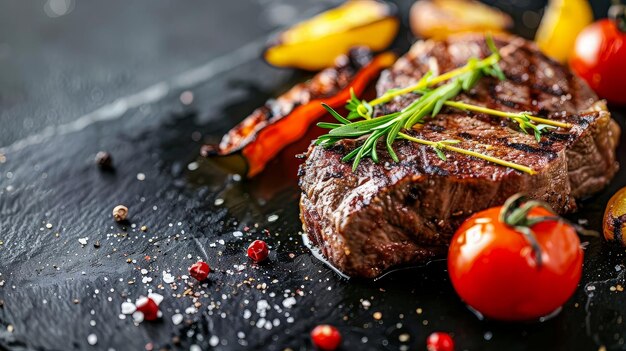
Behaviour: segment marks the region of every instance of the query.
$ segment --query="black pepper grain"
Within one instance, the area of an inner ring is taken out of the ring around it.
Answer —
[[[95,161],[98,166],[102,169],[105,170],[109,170],[113,169],[113,161],[111,156],[108,152],[102,151],[101,151],[96,154]]]

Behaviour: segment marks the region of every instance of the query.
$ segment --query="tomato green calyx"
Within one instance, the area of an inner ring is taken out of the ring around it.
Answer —
[[[615,1],[615,4],[610,7],[609,10],[608,15],[611,20],[613,20],[621,32],[626,33],[626,6],[621,4],[619,1]]]
[[[530,244],[534,254],[538,269],[542,267],[542,250],[531,228],[538,223],[546,221],[558,221],[562,219],[557,216],[548,216],[530,217],[528,216],[532,208],[541,207],[553,213],[554,212],[547,203],[541,201],[529,199],[525,194],[516,194],[511,197],[505,202],[499,215],[499,220],[522,234]]]

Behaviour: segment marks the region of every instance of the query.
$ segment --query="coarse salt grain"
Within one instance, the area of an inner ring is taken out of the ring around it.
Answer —
[[[80,244],[84,246],[87,245],[88,238],[86,237],[82,238],[79,238],[78,241]]]
[[[214,347],[218,345],[219,341],[219,338],[217,336],[213,335],[209,340],[209,342],[210,346]]]
[[[279,216],[274,214],[275,215],[271,215],[267,218],[268,222],[276,222],[274,221],[278,220]]]
[[[184,318],[182,314],[178,313],[172,316],[172,321],[174,325],[178,325],[181,324]]]
[[[175,280],[174,276],[171,274],[165,271],[163,271],[163,279],[164,283],[169,284],[173,283]]]
[[[98,340],[97,335],[93,334],[89,334],[91,335],[88,335],[87,340],[88,344],[94,346],[92,345],[96,345]]]
[[[127,315],[134,313],[136,310],[136,305],[130,302],[123,302],[121,305],[121,310],[122,314]]]
[[[290,308],[294,306],[296,303],[296,299],[293,297],[288,297],[282,301],[282,305],[286,308]]]

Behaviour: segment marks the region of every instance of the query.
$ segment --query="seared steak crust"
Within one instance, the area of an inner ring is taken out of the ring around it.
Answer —
[[[301,219],[309,238],[336,267],[352,276],[374,277],[395,266],[416,263],[446,252],[449,240],[460,223],[473,213],[502,203],[511,195],[522,192],[547,202],[560,214],[576,210],[576,200],[594,193],[606,185],[617,171],[615,152],[620,131],[603,104],[586,84],[564,67],[542,55],[533,44],[521,38],[501,35],[495,38],[503,57],[500,64],[507,78],[506,82],[484,77],[471,92],[459,96],[458,100],[506,111],[518,112],[525,111],[548,118],[571,123],[574,128],[554,130],[537,142],[533,136],[523,134],[514,123],[506,119],[448,109],[409,134],[432,141],[448,139],[461,140],[458,146],[531,167],[538,173],[531,175],[461,154],[447,153],[447,161],[443,161],[428,147],[405,141],[393,143],[401,162],[394,163],[380,145],[380,164],[364,159],[355,172],[340,159],[361,141],[345,140],[328,149],[312,146],[300,170],[301,202]],[[465,64],[470,57],[486,57],[489,53],[482,35],[461,35],[442,41],[420,41],[388,71],[384,72],[377,86],[379,95],[392,88],[405,87],[416,82],[429,70],[442,73]],[[406,94],[381,107],[377,114],[396,112],[417,98]]]

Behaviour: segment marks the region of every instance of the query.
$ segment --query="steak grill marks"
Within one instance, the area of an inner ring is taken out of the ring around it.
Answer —
[[[525,192],[532,198],[545,201],[560,214],[576,210],[576,199],[591,195],[606,185],[616,172],[615,151],[620,131],[603,104],[587,85],[562,66],[541,54],[532,43],[513,36],[500,35],[495,38],[503,56],[501,67],[509,80],[502,82],[484,77],[470,93],[459,95],[458,100],[509,112],[529,111],[546,118],[567,122],[573,125],[569,131],[561,129],[545,134],[539,144],[532,136],[521,133],[515,125],[501,119],[444,108],[441,114],[425,123],[422,128],[406,133],[427,140],[461,139],[460,147],[479,151],[514,162],[530,166],[538,172],[533,176],[460,154],[450,154],[447,161],[441,161],[430,148],[406,141],[393,143],[401,162],[394,162],[387,155],[383,146],[379,148],[380,163],[363,160],[355,172],[340,159],[358,145],[355,140],[343,140],[331,148],[311,147],[301,168],[300,186],[302,190],[300,207],[303,226],[312,242],[332,264],[350,276],[376,277],[392,267],[418,263],[446,253],[448,241],[458,226],[472,213],[501,204],[510,196],[518,192]],[[440,73],[462,65],[471,57],[488,53],[483,36],[460,35],[443,42],[419,42],[387,72],[382,74],[377,87],[379,96],[389,89],[405,87],[415,82],[434,64]],[[376,114],[395,112],[409,104],[416,96],[400,96],[377,109]],[[514,107],[501,101],[514,101]]]

